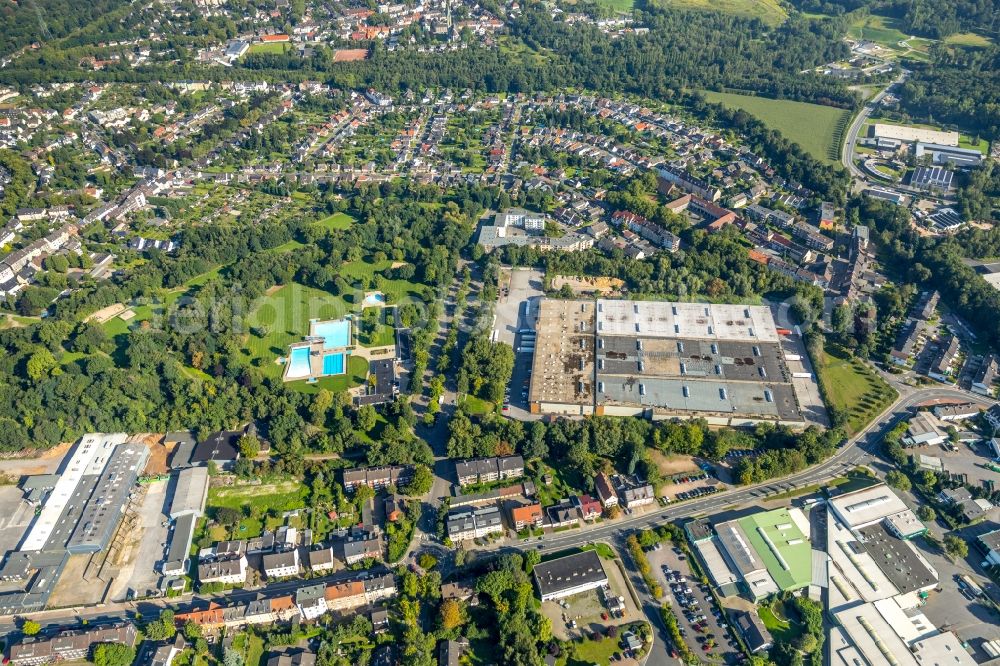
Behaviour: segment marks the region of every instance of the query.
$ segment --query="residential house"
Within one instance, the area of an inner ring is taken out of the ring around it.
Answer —
[[[580,521],[580,513],[570,500],[564,500],[558,504],[547,507],[546,510],[549,522],[548,526],[552,528],[559,528],[579,525]]]
[[[406,485],[413,476],[413,466],[384,466],[382,467],[358,468],[345,469],[343,473],[343,482],[346,491],[351,492],[360,485],[366,485],[377,491],[392,485]]]
[[[606,508],[618,505],[619,500],[617,492],[615,491],[607,474],[601,471],[595,478],[595,488],[602,504]]]
[[[335,543],[335,550],[337,554],[348,566],[368,559],[382,559],[382,541],[380,536],[376,533],[364,531],[355,531],[344,540]]]
[[[996,380],[998,371],[998,355],[990,353],[983,361],[980,367],[976,372],[973,378],[971,386],[971,390],[979,395],[994,396],[994,384]]]
[[[228,585],[240,585],[245,583],[248,569],[248,562],[245,554],[236,557],[200,562],[198,566],[198,581],[203,584],[208,583],[220,583]]]
[[[963,403],[959,404],[939,405],[933,408],[934,415],[941,421],[959,421],[973,418],[981,413],[981,408],[974,403]]]
[[[308,551],[307,555],[309,570],[314,573],[318,572],[331,571],[334,567],[334,556],[332,547],[324,546],[324,547]]]
[[[577,495],[572,498],[574,505],[578,508],[581,518],[586,521],[594,520],[600,516],[602,512],[602,503],[598,500],[588,495]]]
[[[263,567],[265,575],[269,579],[283,578],[299,575],[299,557],[297,547],[290,550],[276,553],[265,554],[263,557]]]
[[[537,528],[541,527],[544,516],[540,503],[532,503],[530,504],[511,504],[510,513],[511,523],[516,531],[520,531],[527,528]]]

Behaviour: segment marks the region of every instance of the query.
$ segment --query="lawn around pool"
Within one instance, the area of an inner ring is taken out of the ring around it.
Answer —
[[[836,411],[845,415],[845,428],[849,436],[857,433],[894,402],[899,394],[860,360],[838,346],[828,343],[823,353],[823,357],[816,367],[821,392],[832,417]]]
[[[814,104],[788,100],[777,100],[764,97],[709,91],[702,91],[708,101],[722,104],[727,107],[741,109],[754,116],[772,129],[778,131],[789,140],[795,142],[816,159],[827,164],[839,164],[840,145],[850,118],[850,111]]]

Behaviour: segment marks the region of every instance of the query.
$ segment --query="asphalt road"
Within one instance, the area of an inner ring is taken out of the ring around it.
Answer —
[[[854,165],[853,158],[859,132],[864,123],[892,87],[904,81],[908,73],[904,69],[897,78],[867,102],[855,118],[847,132],[841,153],[841,161],[843,165],[854,178],[867,183],[867,175]]]

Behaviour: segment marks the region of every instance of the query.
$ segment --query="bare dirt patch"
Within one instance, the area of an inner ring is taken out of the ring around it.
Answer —
[[[74,442],[67,442],[38,453],[35,457],[27,458],[12,458],[0,460],[0,471],[15,476],[21,476],[52,473],[56,471],[63,458],[72,446]],[[24,451],[20,454],[29,453]]]
[[[564,284],[568,284],[575,293],[598,293],[607,295],[613,293],[622,287],[624,283],[621,279],[609,277],[587,277],[581,278],[557,275],[552,278],[552,287],[557,290],[561,288]]]
[[[155,433],[136,434],[130,438],[130,441],[143,444],[149,449],[150,455],[144,473],[148,475],[157,475],[168,474],[170,469],[167,461],[176,444],[171,444],[169,447],[164,444],[164,435]]]
[[[103,324],[122,313],[126,310],[126,305],[119,303],[117,303],[101,309],[93,313],[84,319],[85,322],[93,321],[99,324]]]
[[[273,295],[283,288],[284,285],[275,285],[269,288],[265,292],[265,296],[271,296]]]
[[[651,459],[656,465],[662,476],[666,478],[676,474],[698,471],[698,467],[691,456],[675,454],[667,455],[657,450],[650,450],[649,453]]]

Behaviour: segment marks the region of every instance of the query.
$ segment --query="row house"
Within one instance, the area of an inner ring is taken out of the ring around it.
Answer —
[[[60,631],[51,637],[31,637],[18,644],[10,646],[8,659],[10,663],[16,666],[37,666],[59,661],[81,661],[87,658],[93,646],[100,643],[111,643],[122,644],[130,647],[136,644],[138,636],[136,628],[132,623],[122,623],[116,625]]]
[[[413,474],[413,466],[382,466],[384,467],[356,468],[344,470],[343,479],[345,490],[352,493],[358,486],[366,485],[374,490],[379,490],[392,485],[404,485],[409,482]]]
[[[479,483],[486,483],[503,479],[512,479],[521,477],[524,473],[524,461],[522,456],[509,456],[505,457],[499,457],[472,459],[455,462],[456,477],[460,486],[464,486]]]

